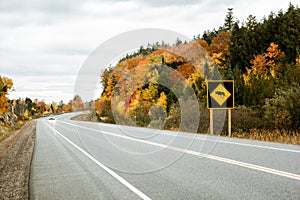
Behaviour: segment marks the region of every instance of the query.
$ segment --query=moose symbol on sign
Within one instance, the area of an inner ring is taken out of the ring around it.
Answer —
[[[223,98],[226,96],[225,93],[226,92],[220,91],[215,91],[215,93]]]

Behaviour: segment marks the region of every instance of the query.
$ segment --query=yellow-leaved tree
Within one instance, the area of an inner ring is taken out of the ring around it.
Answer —
[[[152,104],[155,100],[155,96],[156,97],[158,91],[157,90],[158,86],[153,84],[149,84],[149,87],[144,89],[142,92],[142,98],[143,98],[145,102],[152,102]]]
[[[157,101],[157,105],[162,106],[165,110],[167,106],[167,97],[164,92],[161,92],[160,95],[159,99]]]
[[[12,79],[10,79],[6,77],[1,77],[0,75],[0,114],[3,113],[7,112],[9,108],[7,95],[9,90],[13,87],[13,83]]]

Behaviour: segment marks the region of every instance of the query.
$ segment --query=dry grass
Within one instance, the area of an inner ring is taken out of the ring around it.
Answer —
[[[15,131],[20,129],[24,124],[24,122],[22,121],[20,121],[16,123],[14,127],[14,128],[4,126],[0,126],[0,142],[1,142],[7,138],[15,132]]]
[[[83,114],[79,115],[76,116],[71,118],[73,120],[83,121],[87,121],[98,122],[98,118],[95,113],[96,112],[84,112]]]
[[[232,133],[232,137],[241,138],[247,139],[264,141],[271,142],[275,142],[289,144],[300,145],[300,131],[277,130],[271,130],[273,131],[265,130],[251,129],[250,132],[234,132]]]
[[[10,128],[0,126],[0,143],[2,141],[11,135],[11,131],[9,130]]]

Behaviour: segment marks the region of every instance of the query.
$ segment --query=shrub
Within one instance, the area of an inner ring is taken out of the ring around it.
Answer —
[[[277,91],[274,98],[270,99],[266,99],[266,102],[264,108],[264,117],[267,121],[269,125],[275,127],[273,128],[282,129],[299,129],[300,127],[300,87],[298,86],[293,86],[286,90],[281,89]]]

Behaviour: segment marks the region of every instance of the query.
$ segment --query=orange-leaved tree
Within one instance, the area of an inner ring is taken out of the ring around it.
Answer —
[[[13,80],[6,77],[1,77],[0,75],[0,113],[4,113],[8,111],[9,108],[7,95],[9,90],[12,88],[13,84]]]

